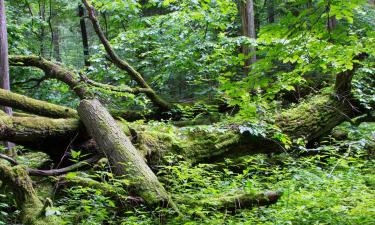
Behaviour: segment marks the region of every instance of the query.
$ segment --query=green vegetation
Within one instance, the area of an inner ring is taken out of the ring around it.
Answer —
[[[0,0],[0,107],[0,166],[0,225],[11,224],[37,225],[42,224],[119,224],[123,225],[154,224],[333,224],[375,224],[375,62],[375,0],[73,0]]]

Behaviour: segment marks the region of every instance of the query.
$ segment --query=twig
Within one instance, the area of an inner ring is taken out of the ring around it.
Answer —
[[[1,154],[0,152],[0,158],[5,160],[11,163],[13,166],[18,165],[20,164],[16,161],[16,160],[11,157],[4,154]]]
[[[99,156],[95,156],[91,158],[90,158],[72,165],[64,168],[59,169],[45,170],[40,170],[28,168],[27,171],[29,175],[34,176],[57,176],[68,173],[69,172],[88,165],[93,163],[99,160],[100,158]]]

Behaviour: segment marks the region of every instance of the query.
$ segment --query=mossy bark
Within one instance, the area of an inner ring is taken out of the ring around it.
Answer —
[[[11,141],[15,143],[29,148],[38,150],[47,153],[52,159],[59,160],[70,145],[75,143],[74,140],[81,142],[88,139],[88,138],[83,127],[78,119],[54,119],[43,117],[34,116],[32,117],[10,117],[6,115],[0,115],[0,141]]]
[[[192,196],[181,196],[177,197],[177,201],[180,202],[187,203],[193,205],[197,205],[206,206],[214,208],[218,210],[227,210],[231,211],[248,208],[270,205],[276,203],[282,195],[282,193],[278,191],[272,191],[253,193],[252,192],[240,191],[241,192],[219,194],[221,195],[218,197],[206,196],[202,195]]]
[[[74,109],[53,104],[31,98],[11,92],[6,90],[0,89],[0,105],[6,106],[10,106],[23,111],[32,113],[43,116],[55,118],[78,118],[78,114]]]
[[[122,129],[130,137],[128,126],[134,130],[133,141],[137,148],[146,159],[150,165],[156,165],[161,163],[163,156],[171,154],[181,155],[186,159],[195,162],[207,162],[221,159],[225,157],[238,156],[262,152],[269,153],[282,150],[280,143],[272,139],[272,133],[267,137],[252,135],[246,132],[241,134],[238,128],[234,127],[206,129],[197,126],[189,130],[172,126],[163,126],[139,125],[128,122]],[[292,108],[284,111],[272,119],[274,124],[280,128],[282,132],[289,135],[292,139],[303,138],[308,142],[313,142],[320,137],[342,122],[360,113],[354,111],[348,102],[339,101],[334,95],[323,94],[314,97],[307,101],[303,102]],[[6,140],[45,150],[47,154],[52,154],[50,146],[54,146],[58,143],[65,148],[55,151],[65,151],[71,140],[75,138],[73,145],[77,146],[89,140],[89,136],[85,134],[85,130],[77,119],[52,119],[40,117],[14,117],[0,116],[0,140]],[[93,118],[86,123],[95,122]],[[95,148],[95,144],[90,147]]]
[[[145,202],[151,205],[156,205],[161,203],[164,206],[170,205],[174,206],[164,188],[155,175],[146,163],[140,153],[135,148],[130,140],[124,133],[122,129],[117,125],[115,120],[98,100],[94,99],[90,100],[82,100],[78,109],[79,116],[85,125],[87,130],[96,142],[100,151],[107,157],[112,167],[112,171],[116,174],[125,176],[125,178],[129,180],[131,184],[130,190],[136,192],[134,193],[143,198]]]
[[[57,225],[61,224],[62,222],[59,217],[54,216],[50,216],[46,217],[44,214],[45,207],[41,200],[38,197],[32,185],[32,181],[28,175],[26,170],[24,167],[20,166],[11,167],[0,161],[0,180],[10,187],[15,196],[16,203],[21,210],[21,220],[23,224],[28,225],[46,225],[44,224],[52,225],[56,224]]]

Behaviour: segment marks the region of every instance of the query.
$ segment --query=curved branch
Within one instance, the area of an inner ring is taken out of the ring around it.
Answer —
[[[101,158],[98,155],[93,157],[79,162],[70,166],[64,168],[48,170],[40,170],[28,168],[27,171],[30,176],[57,176],[65,174],[69,172],[80,168],[96,162]]]
[[[130,75],[132,79],[136,81],[142,88],[149,89],[150,91],[145,93],[156,106],[163,110],[168,111],[171,107],[171,105],[160,97],[156,93],[148,84],[144,79],[141,74],[137,71],[126,61],[121,59],[115,52],[112,48],[109,42],[105,36],[94,13],[94,7],[86,0],[82,0],[82,1],[86,8],[88,12],[88,16],[92,23],[95,31],[104,47],[112,62],[119,68],[125,71]]]
[[[19,165],[19,164],[16,160],[11,157],[4,154],[1,154],[0,152],[0,159],[3,159],[7,161],[13,165]]]
[[[35,67],[40,69],[44,71],[47,77],[51,79],[56,79],[65,83],[82,99],[86,98],[91,94],[85,89],[83,85],[80,81],[77,75],[66,69],[60,65],[47,60],[41,57],[37,56],[24,56],[10,55],[9,58],[9,64],[12,66]]]
[[[100,83],[90,79],[86,76],[82,74],[80,74],[81,79],[86,83],[92,86],[116,92],[125,93],[137,94],[142,93],[152,93],[153,91],[152,89],[148,88],[132,88],[128,86],[116,86]]]

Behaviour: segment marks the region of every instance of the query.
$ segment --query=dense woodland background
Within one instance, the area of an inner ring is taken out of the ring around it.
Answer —
[[[0,105],[6,106],[0,116],[0,140],[4,142],[0,154],[0,224],[375,224],[375,177],[374,173],[375,127],[374,123],[375,87],[374,51],[375,47],[375,5],[373,0],[111,0],[0,0],[1,15],[0,54],[1,88]]]

